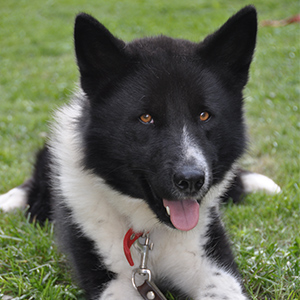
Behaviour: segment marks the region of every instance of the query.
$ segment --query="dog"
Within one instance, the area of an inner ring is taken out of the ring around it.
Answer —
[[[72,266],[80,286],[86,293],[88,299],[106,300],[139,299],[165,299],[164,293],[169,291],[179,299],[205,300],[210,299],[244,300],[248,298],[236,265],[225,230],[220,218],[219,205],[223,198],[230,197],[236,202],[242,194],[259,190],[276,193],[281,190],[271,179],[259,174],[238,170],[238,161],[245,151],[247,140],[243,110],[243,90],[248,80],[248,73],[255,49],[257,29],[256,9],[249,5],[235,14],[219,29],[199,43],[162,36],[138,39],[128,43],[117,38],[92,16],[82,13],[76,17],[74,35],[76,57],[80,75],[80,85],[69,103],[56,112],[49,139],[38,155],[32,177],[25,183],[0,197],[0,207],[4,210],[27,206],[31,218],[43,222],[48,218],[54,221],[58,239]]]

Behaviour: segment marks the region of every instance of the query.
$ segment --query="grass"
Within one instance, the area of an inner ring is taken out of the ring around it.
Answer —
[[[197,41],[218,27],[232,14],[249,2],[238,0],[229,1],[177,0],[88,1],[39,1],[12,0],[1,2],[0,35],[0,97],[0,194],[19,184],[29,176],[36,151],[43,143],[52,111],[67,100],[73,89],[78,76],[73,54],[72,35],[74,15],[81,11],[91,13],[105,24],[118,36],[126,40],[149,35],[165,34]],[[223,207],[224,217],[247,289],[254,299],[296,300],[300,298],[300,249],[299,226],[300,211],[299,188],[299,100],[300,96],[299,79],[299,24],[292,24],[283,28],[260,27],[256,55],[251,70],[251,79],[245,91],[246,101],[246,112],[251,140],[249,152],[241,162],[244,167],[268,175],[281,185],[283,192],[277,196],[249,195],[241,205],[230,204]],[[83,299],[82,293],[74,284],[64,258],[57,249],[53,241],[53,226],[49,223],[43,228],[29,223],[21,212],[5,214],[0,212],[0,297],[8,295],[15,299]],[[259,20],[286,18],[299,12],[299,1],[262,0],[252,0],[259,12]]]
[[[24,217],[24,213],[20,211],[14,214],[10,214],[1,220],[1,228],[5,228],[5,231],[0,229],[0,241],[1,249],[0,272],[1,292],[7,295],[14,296],[14,299],[78,299],[82,293],[72,284],[71,273],[66,266],[64,257],[60,254],[53,240],[53,224],[46,223],[42,229],[39,225],[34,226]]]

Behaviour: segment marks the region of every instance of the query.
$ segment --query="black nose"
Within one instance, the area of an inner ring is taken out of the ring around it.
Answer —
[[[180,191],[191,194],[197,193],[201,188],[203,185],[205,181],[205,175],[204,171],[198,169],[190,168],[186,167],[175,173],[173,180],[175,185]]]

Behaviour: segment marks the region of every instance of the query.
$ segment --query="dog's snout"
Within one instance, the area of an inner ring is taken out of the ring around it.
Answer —
[[[189,168],[185,168],[175,173],[173,180],[175,185],[181,192],[192,194],[193,194],[197,193],[201,188],[203,185],[205,181],[205,175],[204,171],[197,169]]]

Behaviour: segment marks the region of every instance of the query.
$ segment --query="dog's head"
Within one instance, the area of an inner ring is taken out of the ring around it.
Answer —
[[[89,15],[83,14],[78,15],[75,26],[75,44],[77,61],[81,76],[81,86],[88,99],[81,122],[85,146],[85,167],[104,179],[106,183],[118,191],[132,197],[146,200],[149,206],[161,221],[182,230],[190,230],[198,223],[200,202],[211,188],[221,182],[234,163],[241,155],[245,147],[245,139],[242,102],[242,91],[248,79],[248,73],[255,46],[257,26],[256,13],[254,7],[248,6],[229,19],[219,30],[205,38],[200,44],[166,37],[145,38],[126,43],[115,37],[101,24]]]

